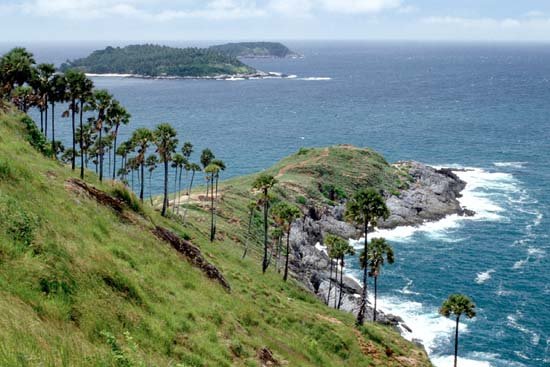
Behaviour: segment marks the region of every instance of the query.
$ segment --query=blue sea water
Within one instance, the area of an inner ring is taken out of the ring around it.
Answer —
[[[226,177],[256,172],[304,146],[321,146],[342,143],[373,147],[392,161],[411,159],[434,165],[470,169],[459,174],[468,184],[461,203],[478,213],[469,219],[452,217],[417,228],[403,228],[377,233],[391,240],[397,256],[396,264],[384,268],[379,282],[381,304],[384,309],[402,316],[414,332],[406,337],[423,340],[436,366],[451,366],[453,322],[437,315],[437,308],[450,293],[461,292],[470,295],[478,306],[476,318],[461,322],[461,366],[550,366],[550,166],[547,159],[550,153],[550,44],[504,44],[349,42],[289,42],[290,46],[305,55],[303,59],[247,60],[258,69],[296,75],[294,79],[235,81],[184,81],[94,78],[95,86],[109,89],[133,114],[132,126],[152,126],[165,120],[176,126],[182,140],[192,140],[198,150],[208,146],[227,163]],[[52,44],[30,45],[39,61],[61,62],[107,45],[99,44]],[[348,259],[350,273],[357,272],[357,259]],[[156,180],[155,192],[160,190],[160,181]],[[59,118],[58,126],[69,123]],[[1,52],[9,45],[0,45]]]

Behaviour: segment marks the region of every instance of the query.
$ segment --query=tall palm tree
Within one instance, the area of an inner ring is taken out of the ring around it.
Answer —
[[[329,286],[328,295],[326,300],[326,304],[329,305],[330,301],[330,297],[332,292],[332,277],[334,265],[334,261],[333,260],[337,258],[336,246],[337,242],[341,240],[339,237],[329,234],[324,238],[323,244],[327,247],[327,252],[329,259],[330,266],[329,267]],[[337,274],[336,277],[337,280]]]
[[[261,192],[261,201],[263,206],[264,216],[264,253],[262,263],[262,270],[264,274],[267,269],[268,265],[268,222],[269,200],[269,190],[275,185],[277,181],[273,176],[266,174],[260,174],[255,180],[252,185],[252,188]]]
[[[196,172],[200,172],[201,168],[198,164],[194,163],[188,163],[186,167],[187,170],[192,172],[192,174],[187,193],[188,194],[187,201],[184,213],[183,220],[184,225],[186,222],[187,213],[191,197],[192,187],[193,187],[194,179]]]
[[[288,276],[288,270],[290,250],[290,238],[291,230],[293,222],[301,216],[301,212],[299,208],[294,205],[285,202],[281,202],[274,206],[272,210],[274,217],[279,218],[279,219],[286,234],[286,240],[285,263],[283,279],[286,283]]]
[[[80,80],[78,97],[79,99],[79,126],[81,131],[84,131],[83,124],[83,117],[85,105],[92,97],[93,86],[93,82],[84,75],[84,79]],[[81,153],[81,157],[80,178],[84,179],[85,158],[83,153],[85,144],[84,137],[85,137],[82,133],[79,138],[79,142]]]
[[[176,206],[178,211],[179,213],[179,202],[178,200],[181,196],[181,190],[182,172],[186,164],[186,158],[182,154],[176,153],[173,157],[171,167],[175,168],[174,197],[174,204],[172,210],[174,214],[176,211]]]
[[[50,103],[51,109],[51,117],[52,143],[52,148],[54,148],[54,153],[57,154],[57,153],[54,147],[55,145],[55,107],[57,102],[65,102],[67,98],[67,85],[65,77],[62,75],[57,74],[53,76],[50,82],[48,94],[48,98]]]
[[[31,81],[33,74],[33,66],[35,62],[33,54],[27,51],[26,49],[18,47],[11,50],[0,58],[0,79],[1,83],[0,88],[0,97],[3,95],[11,96],[12,90],[17,86],[21,86]]]
[[[64,117],[68,117],[69,112],[71,116],[72,130],[72,146],[71,163],[71,167],[74,172],[76,164],[76,130],[75,117],[77,112],[79,108],[78,101],[82,93],[81,89],[83,84],[86,77],[83,72],[71,69],[65,73],[66,84],[67,90],[67,99],[69,102],[68,110],[64,112]]]
[[[203,168],[204,171],[208,165],[215,159],[215,155],[213,153],[210,149],[206,148],[201,152],[200,161]],[[206,199],[208,199],[209,193],[209,185],[210,177],[205,176],[207,184],[206,187]],[[205,173],[206,175],[206,170]]]
[[[116,162],[117,140],[120,126],[129,124],[131,115],[117,100],[113,100],[112,106],[109,110],[109,116],[108,120],[111,128],[113,140],[113,160],[112,179],[114,180],[116,177]]]
[[[168,178],[169,172],[168,170],[169,164],[172,159],[172,155],[175,151],[178,143],[177,134],[176,130],[168,123],[160,123],[154,131],[155,143],[157,147],[156,153],[158,153],[160,162],[164,164],[164,195],[161,213],[162,216],[166,216],[166,212],[168,207]]]
[[[35,86],[40,98],[41,109],[44,113],[44,127],[41,131],[47,136],[48,124],[48,103],[49,89],[53,75],[55,74],[55,66],[52,64],[39,64],[36,69]]]
[[[345,256],[353,256],[355,253],[355,249],[351,246],[347,240],[343,240],[345,241],[339,243],[337,247],[337,254],[339,257],[340,268],[339,291],[338,302],[335,308],[340,309],[342,303],[343,295],[343,273],[345,265]]]
[[[328,234],[324,240],[324,245],[328,247],[328,252],[331,263],[330,265],[329,288],[329,295],[327,301],[327,305],[330,299],[330,296],[332,277],[333,259],[336,260],[337,265],[335,273],[336,282],[338,282],[338,265],[340,262],[340,280],[339,284],[340,288],[340,293],[335,286],[334,308],[339,308],[341,303],[343,284],[343,276],[344,258],[346,255],[350,255],[354,253],[354,249],[349,244],[349,242],[335,235]]]
[[[215,238],[216,227],[215,226],[215,207],[214,184],[214,178],[218,175],[221,168],[215,163],[211,162],[204,170],[210,182],[211,194],[210,193],[211,204],[210,208],[211,214],[211,226],[210,241],[213,242]]]
[[[127,171],[126,169],[128,154],[134,149],[133,144],[131,140],[129,140],[121,143],[117,148],[115,154],[121,157],[122,168],[121,166],[122,171],[118,171],[122,174],[120,179],[124,181],[126,177],[125,176]]]
[[[95,121],[95,130],[98,134],[98,140],[99,176],[101,182],[103,179],[103,171],[104,143],[102,134],[108,120],[108,114],[113,101],[112,95],[107,90],[95,90],[88,102],[87,110],[98,112]]]
[[[140,184],[140,192],[139,197],[141,202],[143,202],[144,196],[144,192],[145,170],[146,160],[145,156],[150,145],[153,143],[154,139],[153,133],[147,128],[137,128],[133,133],[131,139],[133,145],[137,150],[135,158],[140,168],[140,173],[141,177]]]
[[[461,294],[452,294],[443,303],[439,311],[441,315],[448,318],[455,317],[456,321],[455,332],[454,355],[454,367],[457,367],[458,351],[459,321],[461,316],[464,315],[468,318],[472,318],[476,316],[475,305],[471,299],[465,295]]]
[[[364,253],[368,254],[368,229],[369,225],[376,226],[378,219],[381,218],[387,219],[389,215],[389,211],[386,205],[383,196],[373,188],[369,188],[358,191],[347,203],[346,214],[347,219],[359,225],[363,226],[364,240]],[[363,271],[363,284],[361,302],[356,322],[360,325],[364,322],[367,305],[367,288],[368,264],[365,264]]]
[[[158,159],[156,155],[155,154],[151,154],[147,157],[146,161],[146,165],[149,173],[149,193],[151,204],[152,205],[153,205],[152,184],[152,175],[155,169],[157,168],[158,164]]]
[[[252,222],[254,215],[255,212],[258,206],[258,204],[256,201],[252,201],[247,204],[247,207],[249,215],[249,220],[248,224],[247,235],[245,239],[245,248],[242,257],[243,260],[246,256],[248,251],[248,246],[251,234]]]
[[[365,256],[364,252],[361,253],[360,258],[361,267],[365,266],[368,262],[370,269],[369,276],[374,277],[374,307],[373,320],[375,323],[377,316],[377,279],[381,272],[381,269],[385,262],[392,265],[394,262],[394,253],[392,248],[384,238],[375,238],[371,240],[368,256]]]

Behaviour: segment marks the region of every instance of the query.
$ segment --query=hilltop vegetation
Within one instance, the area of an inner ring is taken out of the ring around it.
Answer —
[[[61,66],[61,70],[75,69],[90,73],[102,74],[106,73],[131,74],[155,77],[162,76],[193,77],[200,77],[222,75],[247,74],[256,72],[253,68],[246,65],[233,56],[212,49],[192,48],[178,48],[149,44],[144,45],[132,45],[124,47],[108,47],[103,50],[95,51],[87,57],[67,62]]]
[[[122,215],[88,196],[72,190],[67,181],[74,176],[70,169],[41,153],[48,145],[25,114],[12,112],[0,115],[0,217],[3,224],[0,234],[0,366],[260,366],[272,352],[274,360],[290,366],[430,366],[429,362],[422,351],[387,327],[369,323],[355,330],[353,316],[330,309],[294,281],[283,283],[278,274],[271,269],[262,276],[257,244],[251,247],[251,255],[242,261],[241,257],[245,236],[247,199],[253,194],[242,186],[255,177],[240,178],[224,184],[219,202],[218,236],[215,243],[209,243],[208,212],[199,205],[194,205],[187,226],[169,218],[164,218],[146,204],[142,204],[120,184],[102,183],[90,172],[85,173],[89,183],[105,193],[123,198],[129,215]],[[182,258],[178,253],[148,230],[153,225],[169,229],[199,247],[207,260],[219,268],[231,286],[230,293]],[[312,161],[325,150],[311,150],[282,162],[272,169],[291,184],[300,175],[307,176],[297,160]],[[388,173],[388,178],[379,181],[383,186],[392,182],[393,174],[382,161],[372,167]],[[335,183],[353,186],[353,180],[344,179]],[[341,148],[328,153],[342,154]]]
[[[210,47],[209,49],[223,53],[233,57],[252,58],[274,57],[279,58],[298,56],[297,54],[281,43],[275,42],[240,42],[238,43],[229,43]]]

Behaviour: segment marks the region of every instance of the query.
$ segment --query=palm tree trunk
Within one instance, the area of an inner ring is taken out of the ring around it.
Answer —
[[[48,100],[46,96],[45,99],[45,122],[44,135],[47,139],[48,125]]]
[[[115,180],[116,176],[116,159],[117,143],[117,139],[119,126],[120,125],[116,124],[115,128],[113,144],[113,172],[112,179]]]
[[[54,156],[57,157],[57,155],[55,149],[55,103],[52,103],[51,105],[52,109],[52,113],[51,117],[52,117],[51,123],[52,131],[52,148],[54,152]]]
[[[153,202],[152,189],[152,171],[150,171],[149,178],[149,193],[151,205],[153,206]]]
[[[179,216],[180,209],[181,197],[181,189],[182,175],[183,167],[180,167],[180,171],[178,180],[177,199],[177,208],[176,212]]]
[[[293,223],[289,223],[289,228],[287,232],[287,238],[285,260],[285,266],[283,279],[286,283],[288,276],[289,254],[290,250],[290,242],[291,224]],[[329,296],[330,298],[330,293]]]
[[[76,146],[75,125],[75,110],[76,102],[74,98],[73,97],[71,106],[72,108],[71,112],[72,118],[72,150],[73,148],[72,154],[71,167],[73,171],[75,170],[76,160]]]
[[[332,258],[329,258],[330,264],[329,281],[329,287],[327,300],[326,304],[329,305],[330,303],[330,297],[332,289],[332,281],[333,263]]]
[[[44,129],[43,117],[44,113],[43,109],[44,108],[40,107],[40,128],[42,133],[43,133]]]
[[[141,167],[141,178],[140,195],[140,200],[143,204],[144,194],[144,181],[145,183],[144,169],[145,165],[143,161],[142,160]]]
[[[215,233],[214,216],[214,176],[212,173],[211,178],[211,186],[210,184],[211,190],[211,231],[210,242],[213,242],[215,237]]]
[[[98,150],[99,156],[99,178],[101,182],[103,179],[103,150],[102,131],[102,127],[100,127],[99,132],[99,147],[98,145],[99,151]]]
[[[377,316],[377,278],[379,277],[375,276],[374,279],[374,303],[373,318],[373,322],[376,322]]]
[[[263,191],[264,197],[264,252],[262,265],[262,269],[263,273],[265,273],[267,269],[267,263],[268,231],[268,194],[267,189],[264,189],[264,193]],[[285,277],[286,275],[286,268],[285,270]]]
[[[81,99],[80,104],[79,115],[80,139],[81,160],[80,175],[81,179],[84,179],[84,159],[83,144],[84,146],[83,137],[83,102]]]
[[[338,301],[337,309],[340,309],[342,301],[343,289],[343,274],[344,260],[344,256],[342,256],[341,259],[340,278],[340,289]]]
[[[457,367],[458,350],[458,346],[459,328],[459,317],[460,319],[459,315],[456,319],[455,336],[455,341],[454,360],[454,367]]]
[[[363,270],[363,282],[362,297],[359,311],[357,317],[357,321],[356,319],[357,324],[362,325],[364,321],[367,305],[367,295],[368,297],[367,289],[368,263],[366,260],[365,266]],[[364,226],[364,245],[365,257],[368,253],[368,242],[367,237],[368,223],[369,222],[365,221]]]
[[[163,216],[165,216],[168,205],[168,160],[166,157],[164,160],[164,193],[163,204],[161,214]]]
[[[245,247],[242,257],[243,260],[246,256],[248,251],[249,238],[251,234],[251,228],[254,211],[253,208],[250,212],[248,226],[246,239],[245,237]]]
[[[193,171],[189,187],[188,194],[187,202],[186,207],[184,213],[183,223],[185,224],[186,223],[186,219],[188,207],[190,202],[192,186],[193,184],[195,173],[194,169]],[[244,259],[244,256],[243,257]]]
[[[334,308],[336,309],[338,306],[338,286],[337,288],[338,280],[338,272],[339,260],[337,257],[336,262],[336,272],[335,270],[336,276],[336,280],[334,300]],[[340,287],[340,291],[341,293],[341,289]]]

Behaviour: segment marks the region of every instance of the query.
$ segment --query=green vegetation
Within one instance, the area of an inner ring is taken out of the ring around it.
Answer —
[[[363,252],[360,256],[361,267],[364,268],[368,265],[371,269],[368,275],[374,278],[374,304],[373,321],[376,322],[377,314],[377,297],[378,283],[377,281],[384,263],[393,264],[394,262],[394,253],[390,244],[383,238],[375,238],[371,240],[368,256]]]
[[[337,264],[335,277],[338,281],[338,272],[340,273],[339,286],[340,290],[337,297],[336,294],[337,290],[335,286],[334,308],[340,309],[343,296],[343,270],[345,265],[344,262],[345,256],[354,255],[355,251],[348,241],[333,235],[329,234],[324,237],[324,245],[327,246],[330,260],[329,290],[326,302],[329,306],[332,284],[333,260],[337,260]],[[338,265],[340,265],[340,272],[338,269]]]
[[[439,312],[442,316],[450,318],[451,317],[455,317],[456,322],[455,331],[454,356],[454,367],[457,367],[458,351],[459,322],[461,316],[464,315],[468,318],[472,318],[476,316],[475,305],[470,298],[464,295],[460,294],[452,294],[445,300],[440,309]]]
[[[221,184],[219,239],[210,245],[208,234],[208,211],[199,208],[191,209],[187,227],[161,216],[145,203],[142,208],[145,217],[190,239],[224,273],[233,291],[229,293],[179,256],[177,252],[154,236],[140,224],[122,218],[116,212],[67,187],[67,180],[73,176],[70,169],[36,151],[29,143],[23,114],[0,115],[0,162],[10,174],[0,179],[0,214],[12,218],[0,230],[0,365],[13,366],[207,366],[260,366],[259,351],[267,347],[281,363],[299,366],[375,366],[430,365],[424,353],[387,327],[371,324],[354,329],[352,315],[329,309],[292,280],[285,284],[275,272],[262,273],[257,264],[262,258],[257,242],[251,247],[247,258],[242,259],[243,241],[246,235],[246,197],[251,197],[250,188],[231,187],[231,182]],[[100,189],[111,193],[119,189],[108,182],[101,183],[92,172],[87,172],[88,181]],[[24,237],[14,236],[11,228],[18,228],[17,233],[25,233]],[[139,201],[131,194],[127,200]]]
[[[178,48],[148,44],[143,45],[132,45],[124,47],[108,47],[103,50],[95,51],[87,57],[67,62],[61,66],[61,71],[76,69],[88,73],[104,74],[109,73],[142,75],[154,77],[163,76],[192,77],[200,77],[222,75],[247,74],[254,73],[254,69],[244,64],[235,57],[212,49],[190,48]]]
[[[283,44],[276,42],[240,42],[238,43],[231,43],[209,47],[209,49],[215,51],[234,57],[252,58],[267,57],[276,57],[281,58],[299,56]]]

